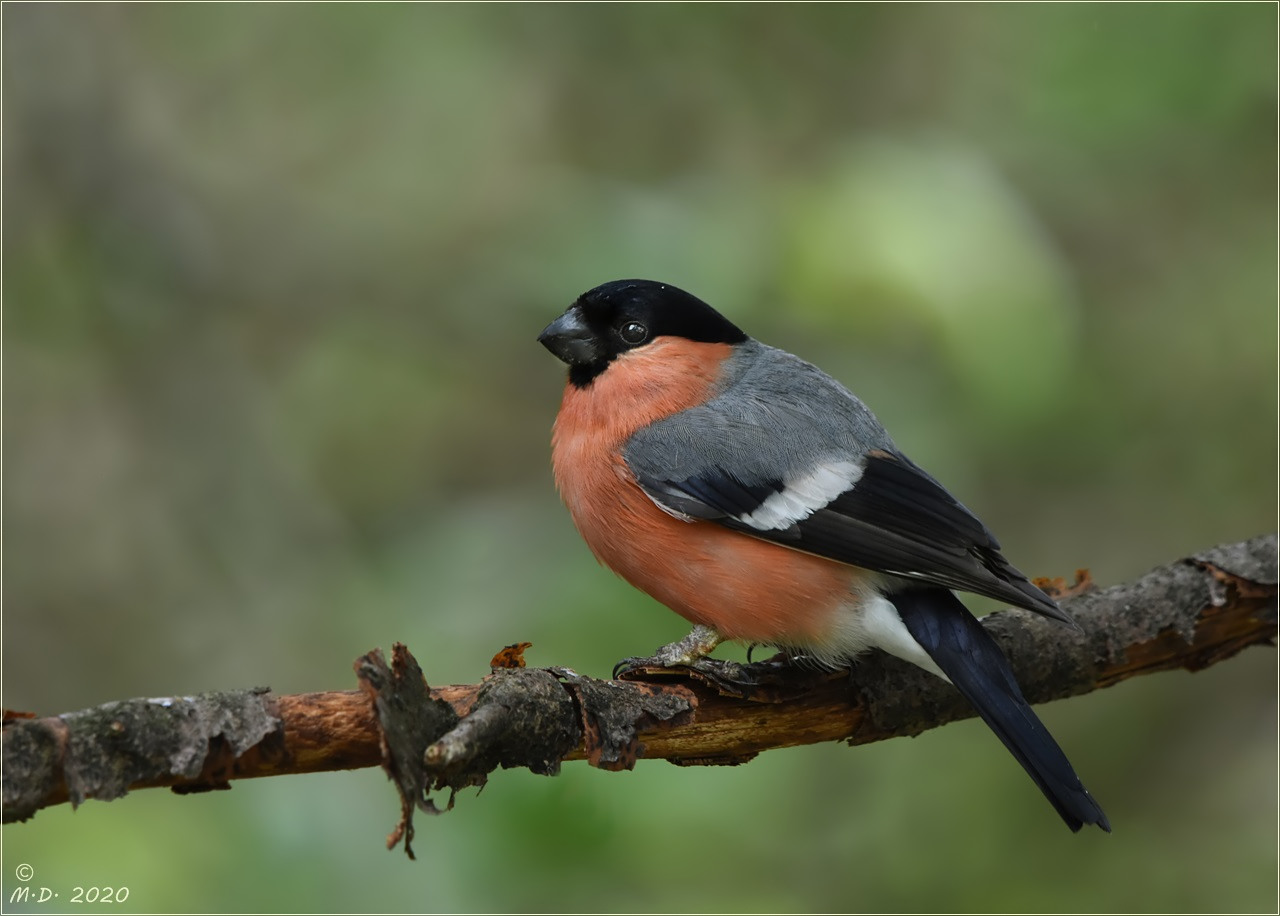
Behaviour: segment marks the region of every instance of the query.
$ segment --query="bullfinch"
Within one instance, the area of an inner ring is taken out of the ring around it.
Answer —
[[[1110,831],[1106,816],[1025,699],[1003,652],[952,589],[984,595],[1074,626],[1072,619],[1005,559],[993,534],[938,482],[903,454],[867,406],[835,380],[799,357],[756,341],[700,299],[665,283],[624,279],[596,287],[580,296],[538,339],[570,369],[551,440],[555,482],[577,528],[600,562],[695,625],[687,638],[660,649],[652,661],[665,665],[692,664],[726,639],[775,646],[830,666],[845,665],[871,648],[880,648],[953,683],[1004,743],[1073,831],[1089,823]]]

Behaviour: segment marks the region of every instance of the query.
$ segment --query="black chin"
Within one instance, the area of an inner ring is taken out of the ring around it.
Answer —
[[[578,388],[585,388],[607,368],[608,362],[603,362],[599,364],[586,364],[570,365],[569,382]]]

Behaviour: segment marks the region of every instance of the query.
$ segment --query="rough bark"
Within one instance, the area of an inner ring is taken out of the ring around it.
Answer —
[[[229,788],[232,779],[384,765],[402,793],[402,821],[388,841],[412,840],[412,811],[438,812],[430,792],[481,784],[500,765],[554,775],[564,760],[585,759],[597,768],[628,769],[642,758],[663,758],[682,765],[743,763],[764,749],[840,739],[855,745],[919,732],[974,713],[948,684],[895,659],[875,653],[847,672],[814,671],[776,659],[746,665],[707,659],[692,669],[634,670],[613,682],[581,676],[567,668],[525,669],[520,644],[494,658],[492,674],[479,683],[430,689],[411,654],[397,643],[390,666],[377,649],[355,661],[360,690],[277,696],[264,689],[124,701],[41,719],[6,711],[3,733],[3,820],[24,820],[50,804],[114,799],[137,787],[171,786],[178,793]],[[1274,645],[1277,631],[1277,540],[1274,534],[1219,547],[1159,568],[1132,582],[1063,598],[1063,605],[1081,625],[1078,632],[1022,611],[1003,611],[983,619],[1010,657],[1027,698],[1034,704],[1107,687],[1133,676],[1177,668],[1200,670],[1253,645]]]

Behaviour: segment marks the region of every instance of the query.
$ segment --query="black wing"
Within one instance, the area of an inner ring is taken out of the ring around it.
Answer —
[[[785,527],[764,528],[751,516],[770,498],[787,490],[787,484],[779,480],[743,480],[717,465],[681,480],[664,480],[637,474],[640,484],[656,503],[679,514],[710,520],[761,539],[864,568],[988,596],[1075,625],[1071,618],[1002,556],[999,543],[982,522],[952,496],[938,482],[900,453],[879,449],[868,452],[860,473],[853,485]]]

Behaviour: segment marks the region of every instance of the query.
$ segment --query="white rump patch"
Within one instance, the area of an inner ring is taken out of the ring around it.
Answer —
[[[786,481],[783,490],[770,496],[751,513],[738,516],[738,520],[759,530],[780,530],[788,528],[808,517],[854,485],[864,472],[862,467],[851,461],[836,461],[822,464],[805,476]]]
[[[798,646],[804,650],[810,652],[820,661],[835,667],[848,660],[854,659],[871,648],[878,648],[949,681],[945,675],[917,640],[912,636],[892,602],[877,591],[870,590],[854,595],[848,604],[838,609],[830,630],[822,640]]]
[[[880,595],[866,604],[863,614],[863,629],[869,645],[880,648],[890,654],[916,665],[941,677],[945,680],[949,680],[921,645],[910,633],[892,602]]]

